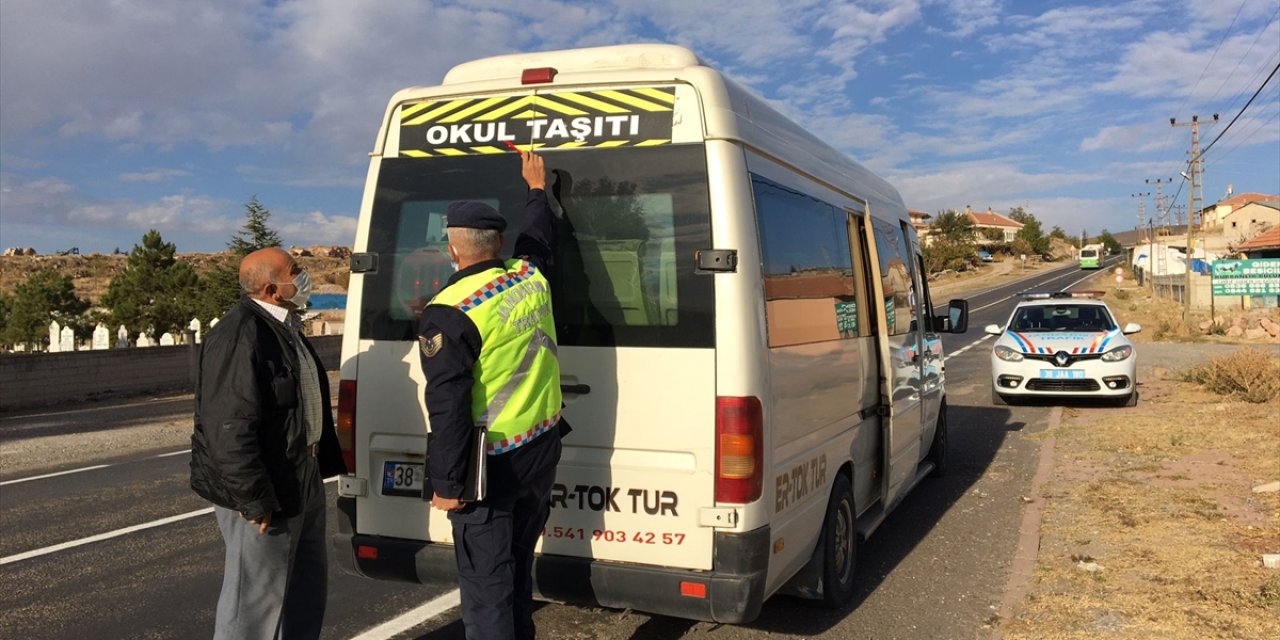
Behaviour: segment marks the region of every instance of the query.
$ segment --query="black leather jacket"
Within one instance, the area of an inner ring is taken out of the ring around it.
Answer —
[[[287,518],[300,513],[308,450],[301,403],[297,352],[288,329],[254,301],[244,297],[207,334],[201,346],[196,379],[194,429],[192,437],[191,486],[195,492],[216,505],[241,512],[246,518],[255,519],[272,512]],[[346,472],[334,429],[327,376],[319,363],[323,424],[317,463],[323,478]],[[318,364],[317,354],[305,338],[300,339]]]

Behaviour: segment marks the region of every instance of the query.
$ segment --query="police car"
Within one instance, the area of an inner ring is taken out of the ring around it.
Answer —
[[[985,333],[998,336],[991,354],[993,404],[1002,405],[1015,398],[1056,397],[1080,397],[1113,399],[1125,406],[1135,406],[1137,401],[1135,351],[1126,336],[1141,331],[1140,325],[1131,322],[1121,328],[1097,291],[1026,293],[1004,326],[992,324],[985,327]]]

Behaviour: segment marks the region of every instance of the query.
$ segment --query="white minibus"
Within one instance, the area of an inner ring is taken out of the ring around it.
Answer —
[[[965,331],[968,304],[952,300],[946,314],[934,317],[919,244],[898,191],[679,46],[646,44],[500,56],[457,65],[439,86],[407,88],[392,97],[371,156],[352,260],[339,393],[339,434],[351,473],[339,479],[337,556],[350,571],[373,578],[448,583],[456,579],[448,519],[422,499],[428,424],[416,338],[417,312],[452,273],[444,248],[444,213],[450,201],[487,201],[509,219],[508,244],[521,228],[526,191],[507,141],[545,157],[560,225],[552,280],[565,416],[571,424],[534,566],[537,597],[727,623],[751,621],[771,594],[791,593],[839,606],[849,602],[857,547],[922,478],[945,470],[947,428],[941,333]]]

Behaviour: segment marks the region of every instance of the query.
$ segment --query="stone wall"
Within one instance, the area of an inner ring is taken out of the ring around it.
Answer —
[[[28,353],[0,354],[0,412],[101,398],[160,392],[192,391],[193,348],[186,346],[161,347],[116,349],[57,353]],[[342,335],[309,337],[327,370],[337,370],[340,363]]]

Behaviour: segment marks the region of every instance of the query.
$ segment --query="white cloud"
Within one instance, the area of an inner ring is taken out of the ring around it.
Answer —
[[[945,0],[942,4],[951,17],[954,27],[949,35],[960,38],[967,38],[980,31],[992,28],[999,24],[1002,8],[999,0]]]
[[[175,178],[186,177],[192,175],[189,171],[174,169],[160,169],[146,172],[129,172],[120,174],[119,178],[122,182],[143,183],[152,183],[165,182]]]
[[[307,246],[318,244],[338,245],[349,246],[355,237],[357,218],[352,216],[326,214],[318,210],[303,214],[281,214],[272,218],[280,218],[278,224],[273,220],[283,242],[288,245]]]

